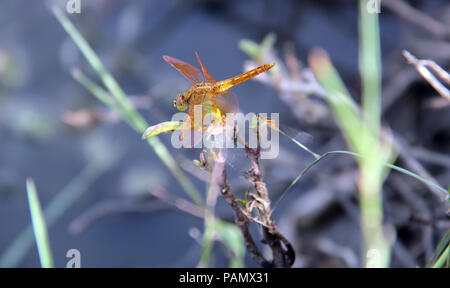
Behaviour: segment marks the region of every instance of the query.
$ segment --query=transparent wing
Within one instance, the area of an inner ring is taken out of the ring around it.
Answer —
[[[216,103],[211,97],[211,95],[206,94],[204,95],[198,95],[191,103],[189,107],[188,114],[190,118],[192,121],[196,120],[200,123],[202,123],[203,119],[198,119],[196,118],[200,117],[204,118],[206,114],[213,113],[216,107]]]
[[[216,83],[216,81],[209,73],[203,64],[203,63],[199,56],[198,52],[195,52],[195,54],[201,67],[204,77],[206,81],[212,83]]]
[[[218,94],[214,97],[214,101],[215,103],[219,108],[222,114],[229,113],[235,113],[239,112],[239,105],[238,98],[236,94],[230,91],[226,91],[226,92]]]
[[[204,83],[204,78],[202,73],[198,69],[191,65],[187,63],[176,58],[164,55],[163,59],[176,69],[194,84]]]

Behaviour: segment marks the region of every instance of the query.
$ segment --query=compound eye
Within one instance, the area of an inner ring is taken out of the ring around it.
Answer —
[[[185,103],[177,103],[175,106],[176,109],[180,111],[183,111],[187,109],[185,108],[187,108]]]

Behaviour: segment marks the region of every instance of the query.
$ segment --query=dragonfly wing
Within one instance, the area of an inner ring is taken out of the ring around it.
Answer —
[[[203,130],[201,119],[194,119],[194,115],[193,108],[192,105],[190,109],[189,108],[189,113],[185,119],[182,130],[180,136],[180,140],[190,145],[190,146],[187,147],[201,148],[196,146],[201,143],[201,142],[203,138],[202,134]],[[196,121],[201,121],[197,124]],[[196,128],[196,125],[200,125],[198,126]]]
[[[203,118],[207,115],[214,112],[215,105],[215,101],[211,101],[211,97],[207,95],[202,95],[204,96],[199,96],[194,99],[191,103],[188,114],[190,118],[193,122],[194,123],[201,126],[203,122]]]
[[[198,52],[195,52],[197,58],[202,70],[204,77],[206,81],[212,83],[216,83],[216,81],[209,73],[205,67],[202,61],[199,56]]]
[[[198,69],[191,65],[185,62],[180,60],[173,57],[163,55],[163,59],[176,69],[194,84],[204,83],[204,78],[202,73]]]
[[[222,114],[231,113],[235,113],[239,112],[239,105],[238,98],[236,94],[230,91],[226,91],[226,92],[218,94],[214,99],[216,104],[220,110]]]

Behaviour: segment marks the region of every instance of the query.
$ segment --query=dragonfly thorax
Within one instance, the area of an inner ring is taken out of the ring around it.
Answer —
[[[198,99],[202,99],[205,94],[207,94],[211,91],[212,87],[208,85],[194,85],[189,88],[185,93],[179,93],[173,103],[175,108],[178,110],[182,111],[186,110],[188,105],[192,103],[196,103]]]

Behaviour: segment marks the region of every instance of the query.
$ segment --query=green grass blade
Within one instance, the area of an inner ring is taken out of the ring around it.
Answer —
[[[362,121],[359,109],[357,105],[351,97],[349,93],[336,70],[332,64],[326,52],[320,49],[315,49],[310,55],[309,60],[310,66],[322,87],[327,91],[327,101],[351,149],[352,150],[366,155],[369,150],[370,143],[376,143],[364,121]]]
[[[312,155],[315,159],[319,159],[320,157],[320,155],[310,150],[310,149],[300,142],[286,133],[280,129],[278,129],[279,133],[285,136],[289,139],[294,143],[304,150]]]
[[[76,80],[89,91],[101,102],[120,115],[136,132],[140,133],[138,126],[133,123],[125,112],[122,108],[111,96],[108,92],[98,85],[92,80],[85,76],[83,72],[75,68],[72,72],[72,77]]]
[[[273,206],[272,212],[276,209],[280,202],[294,185],[312,168],[322,160],[330,155],[337,154],[343,154],[352,156],[356,158],[362,158],[363,156],[357,153],[351,151],[339,150],[334,151],[330,151],[323,154],[318,158],[312,162],[305,168],[301,171],[299,175],[295,178],[283,192]],[[426,185],[430,186],[437,189],[447,196],[450,194],[447,190],[431,181],[424,178],[410,171],[395,165],[389,163],[383,162],[382,164],[387,167],[391,168],[391,169],[412,177]]]
[[[305,174],[314,166],[321,161],[321,160],[329,155],[330,155],[330,153],[326,153],[317,158],[306,167],[301,172],[290,184],[280,196],[278,200],[274,203],[272,210],[270,214],[271,215],[278,206],[281,201],[289,191]]]
[[[151,146],[157,155],[168,168],[186,192],[197,205],[201,206],[203,202],[199,193],[177,164],[170,153],[158,137],[154,136],[146,139],[147,143]],[[136,126],[133,121],[127,117],[120,105],[115,102],[104,89],[88,78],[80,71],[76,70],[73,74],[74,78],[100,101],[121,115],[126,122],[136,131],[141,134],[145,132],[146,128],[141,132],[139,126]],[[146,122],[144,127],[147,127]]]
[[[444,267],[449,268],[450,258],[450,246],[449,244],[440,256],[436,261],[436,263],[431,267],[436,268],[440,268]]]
[[[209,219],[209,220],[205,218],[205,227],[201,246],[202,246],[199,262],[197,266],[199,268],[208,268],[210,261],[213,244],[215,233],[215,229],[214,227],[216,219],[213,217],[209,217],[212,219]]]
[[[383,225],[382,188],[387,172],[383,163],[389,159],[393,161],[390,144],[380,141],[381,109],[381,69],[378,13],[369,12],[367,8],[370,0],[360,0],[359,23],[359,36],[360,50],[359,57],[360,73],[362,80],[362,104],[364,127],[365,133],[361,133],[362,150],[355,151],[363,154],[359,167],[360,172],[359,181],[361,220],[364,240],[364,266],[381,268],[389,266],[391,255],[391,241],[389,235],[385,235]]]
[[[371,130],[375,139],[378,139],[381,121],[381,80],[380,39],[379,32],[378,13],[368,13],[367,8],[368,1],[373,1],[371,0],[361,0],[360,3],[359,35],[360,41],[359,62],[360,72],[362,79],[362,106],[364,117],[368,126]]]
[[[378,31],[378,27],[371,27],[379,22],[372,19],[378,15],[367,16],[366,4],[367,0],[360,0],[360,33],[361,44],[360,51],[360,64],[363,81],[363,115],[361,116],[359,108],[352,99],[326,52],[319,50],[312,52],[309,60],[310,66],[319,82],[327,93],[327,100],[351,150],[366,156],[358,159],[359,169],[359,204],[361,212],[362,228],[364,239],[364,267],[388,267],[390,259],[390,243],[384,235],[383,228],[383,215],[381,191],[386,171],[382,163],[392,158],[390,154],[391,148],[387,143],[382,143],[379,138],[380,83],[379,76],[379,52],[376,47],[368,47],[368,45],[379,46],[379,36],[375,35]],[[370,257],[375,250],[380,257]]]
[[[444,194],[442,195],[448,198],[449,194],[449,192],[442,187],[435,183],[416,174],[408,170],[392,164],[388,163],[384,163],[384,165],[392,169],[397,171],[414,178],[419,181],[438,190]]]
[[[106,69],[94,51],[80,33],[62,11],[55,6],[52,11],[60,23],[73,40],[92,67],[98,74],[109,93],[79,72],[75,72],[74,76],[80,83],[100,100],[113,110],[117,111],[132,128],[141,135],[145,132],[146,128],[149,126],[145,120],[136,110],[126,95],[112,75]],[[147,143],[151,146],[157,155],[168,168],[186,192],[197,205],[201,206],[203,201],[198,191],[186,175],[180,168],[164,144],[156,137],[147,138]],[[111,95],[115,99],[111,100]]]
[[[48,236],[47,228],[44,217],[38,197],[35,185],[32,179],[27,179],[26,183],[26,187],[29,205],[31,216],[32,224],[39,255],[41,266],[43,268],[53,268],[53,259],[50,247]]]
[[[133,122],[139,132],[143,132],[147,126],[145,121],[140,114],[136,113],[135,109],[131,102],[112,75],[106,69],[103,64],[94,51],[87,42],[62,11],[58,8],[54,6],[53,12],[63,27],[73,40],[94,70],[95,70],[100,77],[103,83],[115,98],[117,102],[121,105],[129,120]]]
[[[295,139],[291,137],[286,133],[280,130],[279,130],[281,134],[287,137],[294,143],[304,150],[308,152],[317,159],[305,168],[306,171],[301,172],[299,176],[294,180],[282,194],[279,199],[276,203],[280,201],[288,191],[299,179],[311,168],[321,160],[327,156],[333,154],[345,154],[353,156],[358,158],[362,158],[363,156],[355,152],[347,151],[343,150],[337,151],[330,151],[322,155],[317,154]],[[387,162],[382,162],[382,165],[391,169],[399,172],[409,176],[417,180],[430,187],[432,187],[442,192],[445,197],[449,198],[450,194],[450,186],[448,190],[447,190],[430,180],[424,178],[415,173],[408,170],[392,164]]]
[[[428,263],[427,268],[438,268],[443,267],[446,261],[448,261],[448,260],[450,256],[449,252],[450,242],[450,232],[447,232],[441,240],[437,247],[436,246],[435,252],[431,261]]]
[[[96,180],[112,167],[120,158],[117,154],[113,154],[103,161],[98,161],[98,159],[92,158],[93,160],[59,192],[52,198],[44,209],[44,213],[46,221],[48,227],[51,227],[66,211],[72,207]],[[29,224],[5,249],[0,258],[0,268],[7,268],[16,267],[33,245],[33,229]]]
[[[230,262],[230,268],[240,268],[244,267],[245,246],[243,237],[241,232],[239,228],[234,224],[222,221],[217,221],[216,223],[215,230],[218,236],[221,240],[231,251],[233,255]]]

